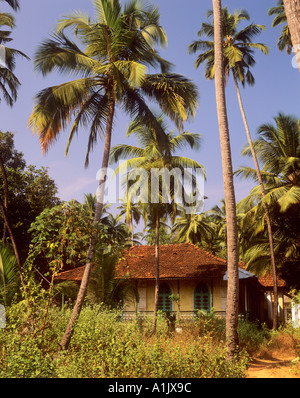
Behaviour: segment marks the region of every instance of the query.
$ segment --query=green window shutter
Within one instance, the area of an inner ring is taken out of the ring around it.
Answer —
[[[210,294],[209,290],[207,286],[204,282],[200,282],[196,287],[194,293],[194,309],[197,310],[203,310],[209,312],[210,312]]]
[[[162,311],[168,312],[172,311],[172,303],[170,297],[170,296],[172,293],[172,292],[168,284],[166,283],[162,283],[159,288],[158,305],[158,309]]]

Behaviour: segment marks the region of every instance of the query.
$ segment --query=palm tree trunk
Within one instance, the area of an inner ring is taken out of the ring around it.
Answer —
[[[289,29],[290,30],[291,38],[294,50],[296,54],[296,57],[299,68],[299,72],[300,70],[300,0],[283,0],[286,15]]]
[[[156,268],[156,272],[155,289],[154,310],[152,327],[151,334],[154,334],[156,331],[157,316],[158,306],[159,286],[159,229],[160,225],[159,216],[156,217],[155,239],[155,248]]]
[[[268,238],[269,242],[271,263],[274,287],[273,288],[274,299],[273,324],[273,329],[277,331],[278,325],[278,298],[277,277],[277,273],[275,259],[273,239],[272,228],[268,206],[264,202],[264,208],[267,225]],[[250,132],[243,105],[240,92],[238,82],[234,72],[233,76],[237,92],[238,100],[244,124],[249,145],[255,166],[256,172],[260,188],[263,199],[266,195],[259,166],[254,147],[252,141]]]
[[[87,257],[87,261],[75,305],[66,330],[61,342],[59,349],[68,349],[74,329],[75,323],[80,314],[86,293],[92,267],[92,263],[95,253],[97,241],[97,236],[94,235],[91,240]],[[96,225],[100,222],[102,213],[106,178],[106,173],[109,161],[113,120],[115,109],[115,100],[113,88],[112,88],[109,108],[109,112],[107,120],[103,155],[102,166],[99,184],[94,220],[94,225]]]
[[[238,249],[237,236],[236,205],[234,188],[230,141],[226,104],[224,81],[223,48],[222,21],[222,9],[221,0],[213,0],[215,49],[215,82],[216,100],[220,140],[222,160],[223,177],[225,200],[225,205],[227,224],[227,274],[228,278],[227,291],[226,322],[226,342],[228,350],[228,359],[233,360],[238,344],[238,334],[237,330],[238,322],[238,295],[239,290],[238,267]]]
[[[0,166],[2,173],[4,184],[4,207],[7,214],[8,214],[8,184],[7,175],[2,158],[0,153]],[[6,224],[4,221],[3,230],[3,234],[2,238],[3,244],[5,244],[6,238],[6,233],[7,229]]]

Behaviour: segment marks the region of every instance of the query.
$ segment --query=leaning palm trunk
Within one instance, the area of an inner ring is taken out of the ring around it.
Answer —
[[[76,321],[79,317],[86,293],[92,268],[92,263],[95,253],[97,241],[97,236],[92,236],[87,258],[87,261],[75,305],[68,324],[67,328],[60,344],[60,349],[68,349]],[[106,178],[106,171],[108,166],[111,143],[112,127],[115,108],[115,102],[114,95],[112,92],[110,102],[109,113],[107,121],[105,139],[102,166],[99,184],[94,220],[94,225],[97,225],[100,221],[102,213]]]
[[[228,359],[233,360],[238,344],[238,334],[237,330],[238,322],[238,290],[239,286],[238,271],[238,252],[237,235],[236,206],[233,179],[233,175],[231,153],[229,132],[227,114],[225,94],[224,79],[223,52],[222,17],[222,8],[220,0],[213,0],[215,49],[215,84],[217,111],[218,117],[222,162],[225,201],[225,205],[227,224],[227,274],[228,278],[226,316],[226,342],[228,350]]]
[[[153,318],[151,334],[153,334],[156,332],[157,316],[158,307],[159,289],[159,229],[160,225],[159,216],[156,217],[155,238],[155,248],[156,268],[155,291],[154,308]]]
[[[277,277],[277,273],[275,259],[273,239],[272,228],[268,206],[265,202],[264,204],[264,210],[266,219],[268,236],[272,271],[274,288],[273,289],[274,298],[273,323],[273,329],[277,330],[278,326],[278,300]],[[233,71],[233,76],[237,92],[238,100],[244,124],[249,145],[254,163],[259,184],[261,192],[263,199],[266,195],[265,190],[260,170],[255,151],[252,141],[249,128],[244,109],[239,88],[238,82],[234,72]]]
[[[299,72],[300,70],[300,0],[283,0],[286,15],[289,29],[291,35],[291,39],[296,56],[297,61],[299,68]]]

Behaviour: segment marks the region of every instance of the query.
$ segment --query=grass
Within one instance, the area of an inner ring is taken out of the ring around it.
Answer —
[[[57,353],[58,345],[68,322],[71,310],[67,308],[63,311],[54,306],[50,309],[46,330],[40,332],[43,316],[43,306],[36,307],[34,317],[19,304],[9,308],[7,315],[7,325],[5,329],[0,329],[0,377],[42,378],[240,378],[244,377],[250,357],[257,348],[267,347],[274,337],[270,331],[248,322],[241,322],[239,326],[240,346],[239,354],[234,362],[228,362],[225,344],[224,320],[213,317],[201,317],[197,321],[184,324],[180,334],[173,331],[165,317],[159,316],[156,336],[150,336],[151,318],[142,323],[139,319],[129,322],[120,322],[120,312],[107,310],[99,305],[87,306],[82,310],[68,351]],[[295,346],[299,343],[294,332],[293,339]]]

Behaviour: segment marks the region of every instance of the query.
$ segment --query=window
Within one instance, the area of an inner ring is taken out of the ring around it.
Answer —
[[[171,289],[168,284],[164,282],[164,283],[161,284],[159,288],[158,305],[158,309],[167,312],[172,311],[172,302],[170,298],[170,296],[172,293]]]
[[[209,290],[207,286],[204,282],[200,282],[196,287],[194,293],[194,309],[197,310],[203,310],[209,312],[210,310],[210,294]]]

